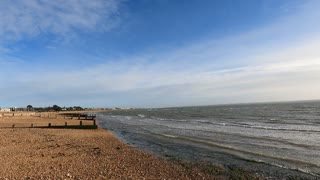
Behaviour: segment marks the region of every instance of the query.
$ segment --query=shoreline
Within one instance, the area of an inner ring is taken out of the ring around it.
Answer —
[[[183,147],[181,148],[186,149],[195,149],[191,154],[196,153],[200,151],[189,145],[182,142],[177,144],[177,142],[173,143],[169,141],[164,141],[165,146],[157,145],[158,143],[151,143],[152,148],[150,148],[150,139],[146,139],[149,144],[142,143],[134,139],[137,138],[133,134],[127,133],[131,135],[129,136],[134,136],[135,138],[131,139],[121,134],[121,131],[114,135],[123,142],[131,146],[152,154],[158,157],[179,162],[182,162],[191,166],[195,165],[198,166],[199,164],[205,167],[210,165],[213,169],[214,167],[221,168],[221,171],[224,171],[223,175],[228,176],[235,171],[244,171],[240,173],[248,174],[258,178],[275,179],[318,179],[318,176],[298,169],[292,169],[269,164],[262,161],[257,161],[247,160],[240,157],[225,153],[222,155],[225,157],[224,160],[204,160],[193,158],[195,157],[190,158],[189,155],[181,155],[186,152],[179,151],[177,152],[172,152],[172,145]],[[212,156],[215,156],[216,152],[213,152]],[[217,152],[219,156],[221,156],[221,152]],[[113,130],[117,132],[116,128],[111,130]],[[168,149],[166,145],[170,147]],[[200,169],[204,169],[201,166]],[[199,153],[202,154],[201,150]],[[143,137],[137,136],[141,138]],[[160,151],[157,149],[161,149]]]
[[[154,179],[162,179],[166,178],[177,179],[209,179],[216,178],[197,169],[191,169],[164,159],[159,158],[135,148],[129,146],[123,143],[118,139],[109,131],[100,128],[95,130],[69,129],[62,129],[20,128],[24,125],[32,123],[41,123],[38,121],[43,121],[57,123],[64,122],[66,119],[50,119],[22,116],[23,117],[5,118],[0,118],[0,127],[5,127],[12,123],[16,124],[16,128],[0,128],[1,141],[0,154],[2,162],[0,169],[0,179],[39,179],[43,178],[80,179],[111,179],[128,178],[137,179],[141,178]]]
[[[159,156],[151,152],[147,152],[139,148],[131,146],[123,142],[111,131],[101,127],[97,121],[99,128],[94,130],[78,129],[61,129],[39,128],[30,128],[29,124],[46,124],[50,122],[53,124],[62,124],[66,121],[70,124],[79,124],[78,120],[63,119],[61,116],[55,119],[26,116],[5,117],[0,119],[0,135],[5,138],[0,139],[0,154],[3,164],[0,170],[0,179],[4,178],[35,179],[47,178],[80,179],[112,179],[127,178],[138,179],[142,178],[153,179],[239,179],[267,179],[268,177],[258,175],[250,169],[232,166],[226,168],[221,165],[183,160],[173,157],[167,157]],[[12,123],[16,124],[15,128],[10,128]]]
[[[128,142],[127,143],[121,140],[120,141],[132,147],[143,151],[157,157],[180,164],[183,166],[190,168],[197,168],[204,172],[208,173],[211,175],[217,176],[218,175],[223,177],[226,179],[230,179],[231,175],[237,177],[236,179],[242,179],[240,178],[249,179],[289,179],[293,180],[312,179],[319,179],[318,175],[308,173],[297,169],[291,169],[274,165],[269,164],[264,162],[254,161],[249,161],[233,155],[225,154],[226,158],[225,162],[217,161],[197,160],[184,157],[177,157],[175,152],[174,155],[170,155],[170,153],[163,154],[147,149],[142,148]],[[114,135],[117,139],[122,139],[115,135]],[[238,161],[242,163],[234,163]]]

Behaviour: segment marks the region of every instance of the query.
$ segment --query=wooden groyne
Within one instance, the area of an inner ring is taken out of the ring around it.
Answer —
[[[13,113],[6,113],[0,114],[0,121],[2,124],[1,128],[48,128],[71,129],[97,129],[98,127],[96,123],[96,114],[85,113],[73,112],[64,113],[48,112],[23,114],[15,112]]]
[[[62,113],[64,114],[59,114],[59,115],[64,117],[64,119],[70,118],[69,119],[88,120],[94,120],[96,119],[96,115],[94,114],[87,114],[71,113]]]
[[[12,125],[11,128],[45,128],[62,129],[97,129],[98,127],[96,123],[96,120],[93,120],[93,124],[89,125],[91,124],[85,124],[84,126],[83,121],[79,121],[79,124],[77,125],[74,124],[70,125],[66,122],[65,121],[64,125],[53,125],[52,123],[48,123],[48,125],[46,126],[35,126],[32,122],[29,127],[24,126],[22,127],[16,127],[15,124]],[[6,127],[6,128],[10,128],[10,127]]]

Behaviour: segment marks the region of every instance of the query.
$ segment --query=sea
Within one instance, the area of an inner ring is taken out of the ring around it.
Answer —
[[[226,166],[237,166],[255,169],[258,172],[262,172],[268,175],[298,173],[307,174],[317,178],[320,178],[320,101],[307,101],[301,102],[264,103],[248,104],[218,105],[210,106],[162,108],[116,110],[105,113],[100,113],[97,117],[100,126],[111,131],[122,141],[130,145],[159,156],[170,158],[175,158],[195,162],[208,162]]]

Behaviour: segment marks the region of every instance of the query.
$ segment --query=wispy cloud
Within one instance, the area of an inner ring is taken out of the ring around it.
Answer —
[[[320,44],[320,40],[314,39],[314,44],[309,41],[297,45],[287,46],[288,50],[280,49],[273,49],[260,55],[266,60],[257,58],[254,52],[246,57],[260,62],[254,64],[244,61],[242,65],[221,67],[216,70],[214,61],[206,61],[198,64],[194,59],[202,60],[202,54],[185,59],[179,62],[172,61],[177,55],[172,52],[165,55],[146,55],[138,57],[128,57],[124,60],[97,65],[80,70],[73,69],[69,71],[55,70],[46,71],[31,69],[22,71],[11,78],[7,83],[6,89],[1,89],[5,92],[11,90],[13,97],[17,98],[17,94],[22,97],[38,97],[40,102],[53,102],[58,99],[75,98],[71,101],[88,105],[92,104],[101,105],[111,103],[124,106],[172,106],[198,104],[208,104],[242,102],[307,99],[320,98],[317,93],[320,89],[318,82],[320,75],[320,53],[317,48]],[[150,63],[152,58],[162,58],[167,60]],[[193,51],[185,51],[185,57]],[[180,68],[185,67],[194,65],[194,68]],[[86,101],[81,99],[86,96]],[[183,61],[190,64],[183,64]],[[176,53],[181,54],[180,50]],[[205,47],[204,54],[207,51]],[[232,57],[236,58],[237,54]]]
[[[121,1],[111,0],[67,0],[69,1],[59,0],[50,1],[42,0],[4,0],[0,2],[0,35],[1,39],[12,40],[18,40],[22,38],[31,38],[44,33],[56,35],[63,35],[72,33],[80,29],[90,31],[92,30],[97,31],[104,31],[113,27],[118,19],[117,19],[119,3]]]

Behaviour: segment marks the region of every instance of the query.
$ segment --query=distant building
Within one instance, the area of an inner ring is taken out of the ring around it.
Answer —
[[[0,112],[11,112],[11,108],[0,108]]]

